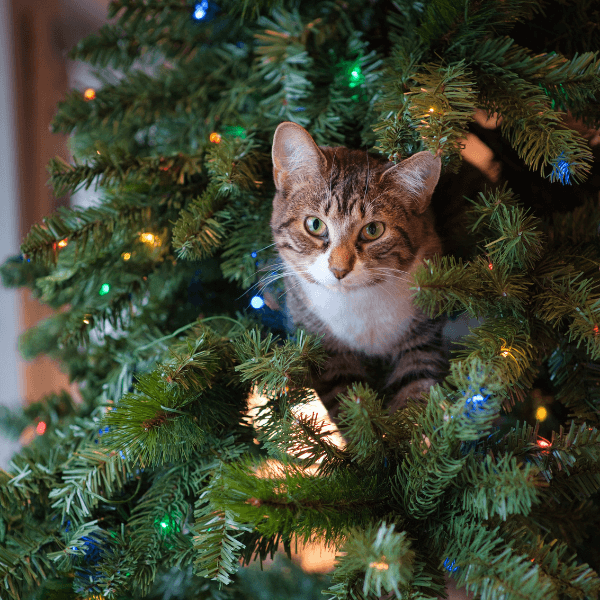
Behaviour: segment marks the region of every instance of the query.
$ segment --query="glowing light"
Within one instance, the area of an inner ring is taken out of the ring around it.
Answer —
[[[45,433],[47,426],[45,422],[41,421],[37,424],[36,428],[36,432],[38,435],[42,435]]]
[[[434,107],[430,107],[429,112],[431,113],[435,112],[435,108]]]
[[[493,264],[490,262],[488,265],[489,269],[492,270],[493,270]]]
[[[167,522],[163,521],[160,524],[160,526],[164,529],[168,528],[169,524]]]
[[[86,101],[90,101],[95,99],[96,95],[95,89],[91,88],[87,88],[84,92],[84,98]]]
[[[83,318],[83,323],[87,325],[91,324],[90,323],[90,320],[88,316],[87,316]]]
[[[257,253],[256,252],[252,252],[251,255],[252,258],[256,258],[257,257]]]
[[[216,132],[212,132],[209,137],[210,142],[215,143],[220,143],[221,139],[221,135],[220,134]]]
[[[449,558],[445,558],[443,565],[446,570],[451,573],[456,571],[460,568],[457,566],[455,566],[456,560],[452,560],[452,562],[451,563]]]
[[[537,408],[536,413],[536,419],[539,421],[543,421],[547,418],[548,414],[548,412],[546,408],[542,406],[541,406]]]
[[[564,155],[562,152],[553,164],[553,169],[549,179],[553,182],[557,180],[563,185],[567,184],[571,185],[571,179],[570,166],[568,162],[564,159]]]
[[[59,241],[57,245],[58,245],[59,248],[63,248],[67,246],[68,244],[68,239],[66,238],[64,239]]]
[[[130,260],[132,255],[128,252],[123,252],[121,256],[124,261],[128,261]]]
[[[349,82],[348,84],[351,89],[360,85],[364,82],[364,77],[362,73],[361,67],[358,65],[353,65],[349,73]]]
[[[265,303],[263,299],[259,296],[255,296],[251,299],[250,303],[253,308],[258,310],[259,309],[263,307]]]
[[[600,332],[598,325],[599,324],[595,324],[593,329],[594,335],[598,335]]]
[[[99,291],[99,295],[103,296],[104,295],[108,294],[110,290],[110,285],[107,283],[103,283]]]
[[[140,240],[144,243],[148,245],[154,245],[155,241],[155,237],[153,233],[145,232],[140,235]]]
[[[239,126],[223,126],[223,132],[225,136],[232,137],[236,137],[242,139],[246,139],[247,136],[246,131],[243,127]]]
[[[540,438],[537,442],[537,444],[539,447],[546,448],[550,446],[551,445],[550,442],[542,438]]]
[[[202,20],[206,17],[208,10],[208,0],[203,0],[200,2],[195,4],[194,9],[193,18],[198,21]]]
[[[385,562],[380,562],[372,561],[369,566],[370,568],[374,568],[380,571],[387,570],[389,569],[389,565]]]

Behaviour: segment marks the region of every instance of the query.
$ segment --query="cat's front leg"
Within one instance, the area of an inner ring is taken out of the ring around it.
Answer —
[[[415,329],[409,343],[405,343],[404,348],[396,355],[392,371],[386,382],[385,388],[388,410],[392,413],[406,405],[408,399],[421,400],[422,393],[428,393],[432,385],[442,382],[448,371],[448,352],[442,338],[443,318],[419,324]]]
[[[313,373],[312,382],[313,387],[333,420],[336,420],[339,410],[339,402],[336,395],[346,392],[353,382],[366,380],[367,375],[364,367],[357,355],[350,351],[330,354],[325,363],[320,370]]]

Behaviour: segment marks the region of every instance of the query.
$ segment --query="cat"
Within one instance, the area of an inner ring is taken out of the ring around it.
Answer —
[[[332,417],[336,419],[339,407],[336,396],[355,381],[371,382],[382,389],[390,413],[404,406],[409,398],[418,399],[445,376],[448,366],[447,353],[442,336],[444,318],[430,319],[414,306],[411,296],[412,274],[424,260],[442,252],[441,240],[436,232],[430,201],[441,172],[441,160],[426,150],[396,164],[365,152],[341,147],[318,147],[306,129],[292,122],[283,122],[276,128],[272,148],[273,172],[276,190],[270,223],[276,248],[283,264],[288,312],[294,326],[322,336],[322,343],[329,356],[323,368],[313,376],[312,385]]]

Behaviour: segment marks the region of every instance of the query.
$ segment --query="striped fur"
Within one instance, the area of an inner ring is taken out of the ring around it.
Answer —
[[[391,412],[402,407],[409,397],[416,398],[444,376],[447,369],[446,351],[442,339],[443,319],[430,320],[415,307],[411,298],[412,275],[423,260],[441,252],[441,242],[435,231],[430,202],[440,171],[440,160],[424,151],[397,165],[359,151],[342,148],[318,147],[304,129],[292,123],[282,123],[276,131],[273,146],[274,177],[277,189],[274,199],[271,225],[275,243],[284,267],[287,307],[294,324],[316,334],[324,334],[323,343],[329,355],[326,365],[314,378],[314,387],[333,417],[337,414],[336,396],[354,381],[363,380],[384,391]],[[365,240],[364,227],[373,222],[384,223],[385,231],[377,240]],[[326,233],[312,235],[306,226],[311,217],[326,225]]]

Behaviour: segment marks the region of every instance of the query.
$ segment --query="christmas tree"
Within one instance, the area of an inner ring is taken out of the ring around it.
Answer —
[[[443,597],[446,577],[484,599],[597,598],[599,593],[600,381],[600,262],[597,163],[584,132],[600,125],[600,46],[599,11],[593,0],[422,0],[340,0],[302,3],[291,0],[114,0],[110,6],[111,23],[77,45],[70,56],[95,66],[104,85],[87,93],[75,89],[58,107],[53,130],[72,134],[72,162],[58,158],[48,166],[56,195],[95,185],[103,191],[97,206],[61,210],[33,228],[22,244],[22,253],[1,268],[5,285],[28,286],[57,313],[22,336],[24,356],[47,354],[59,360],[82,394],[80,403],[61,390],[9,421],[16,429],[34,421],[40,434],[0,474],[0,597],[5,598],[258,598],[256,571],[241,566],[316,539],[339,552],[326,597],[341,599]],[[436,206],[449,253],[423,264],[414,281],[415,303],[430,314],[479,319],[453,349],[449,376],[425,398],[389,415],[382,392],[357,383],[340,397],[341,446],[332,442],[331,427],[301,408],[313,399],[308,373],[324,359],[318,338],[286,326],[269,223],[274,190],[270,149],[274,130],[282,120],[299,123],[322,145],[364,148],[396,162],[424,149],[440,155],[448,187]],[[494,186],[468,177],[460,153],[466,136],[478,135],[502,163],[502,177]],[[323,585],[289,586],[275,562],[270,597],[313,598]],[[482,128],[474,115],[486,114],[498,127]],[[250,396],[263,399],[250,418]]]

